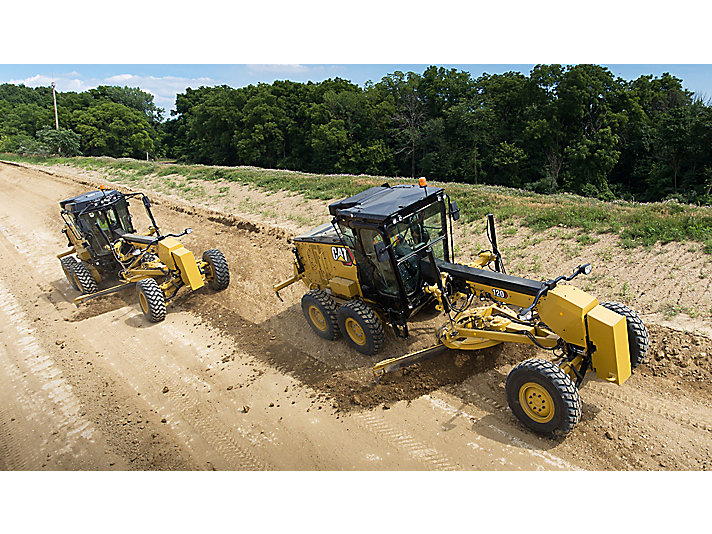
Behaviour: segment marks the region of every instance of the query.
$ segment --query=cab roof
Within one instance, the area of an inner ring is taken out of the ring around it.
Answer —
[[[60,202],[60,207],[74,213],[80,212],[90,205],[96,203],[98,208],[103,204],[110,204],[122,197],[123,195],[119,192],[115,190],[99,190],[97,191],[92,191],[64,200]]]
[[[410,213],[436,201],[441,197],[443,189],[436,187],[424,187],[408,184],[392,186],[385,184],[381,186],[373,187],[355,195],[329,205],[329,210],[331,214],[339,219],[358,219],[369,222],[383,223],[394,215]]]

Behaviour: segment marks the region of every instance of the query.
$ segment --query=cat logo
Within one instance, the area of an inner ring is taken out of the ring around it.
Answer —
[[[334,246],[331,248],[333,260],[341,262],[344,266],[351,266],[353,263],[353,259],[350,250],[346,247],[338,247]]]

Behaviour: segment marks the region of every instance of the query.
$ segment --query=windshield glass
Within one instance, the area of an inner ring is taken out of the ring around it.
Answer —
[[[426,245],[431,244],[434,256],[439,259],[444,260],[444,239],[439,239],[445,236],[445,231],[440,203],[436,202],[414,213],[388,228],[388,236],[396,257],[400,274],[408,294],[412,293],[419,287],[421,275],[420,258],[421,254],[410,256],[413,252],[426,249]]]
[[[389,238],[394,249],[398,261],[417,250],[445,235],[445,230],[443,222],[440,203],[434,203],[409,216],[398,223],[388,228]],[[444,239],[433,244],[433,252],[436,258],[444,260]]]

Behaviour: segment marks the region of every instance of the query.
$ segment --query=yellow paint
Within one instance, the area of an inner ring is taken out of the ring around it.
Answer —
[[[631,370],[626,318],[604,307],[599,305],[588,313],[588,325],[590,338],[596,349],[592,356],[592,365],[599,378],[612,382],[620,385],[631,376]]]
[[[312,322],[320,331],[325,332],[327,329],[327,323],[325,318],[323,314],[316,305],[311,305],[308,309],[309,316]]]
[[[555,414],[555,408],[553,400],[548,391],[541,385],[535,382],[527,382],[521,386],[518,397],[521,406],[524,412],[529,418],[538,423],[546,423],[552,420]]]
[[[332,293],[349,299],[358,296],[359,292],[358,282],[354,280],[350,280],[340,277],[334,277],[329,281],[329,285],[332,291]]]
[[[199,270],[193,253],[187,249],[176,239],[172,237],[167,237],[158,242],[157,249],[159,259],[170,269],[178,269],[181,274],[181,278],[184,283],[190,286],[193,291],[204,286],[204,282],[203,277]]]
[[[560,284],[541,298],[536,308],[542,321],[567,342],[580,346],[586,346],[586,334],[585,317],[588,312],[598,305],[598,301],[592,296],[574,286],[564,284]]]
[[[364,332],[362,328],[356,320],[350,317],[348,317],[345,322],[346,331],[350,339],[355,343],[360,346],[364,346],[366,343],[366,337]]]
[[[295,244],[304,269],[304,273],[299,273],[296,261],[294,265],[295,275],[290,279],[275,285],[273,289],[278,291],[302,279],[307,287],[329,290],[333,296],[348,299],[362,296],[355,263],[353,263],[353,254],[348,248],[342,245],[333,245],[320,243],[296,242]]]

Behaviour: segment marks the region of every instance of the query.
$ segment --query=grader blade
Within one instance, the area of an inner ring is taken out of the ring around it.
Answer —
[[[385,374],[431,359],[437,356],[448,348],[440,343],[431,347],[401,356],[384,360],[373,366],[374,377],[379,378]]]
[[[86,294],[81,295],[73,300],[73,303],[77,306],[95,298],[100,297],[119,292],[129,287],[134,286],[134,283],[123,283],[120,285],[116,286],[99,291],[94,293]]]

